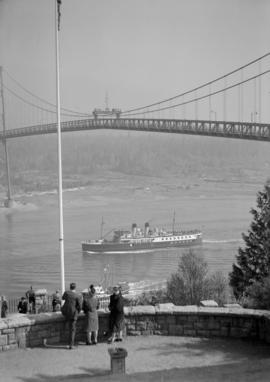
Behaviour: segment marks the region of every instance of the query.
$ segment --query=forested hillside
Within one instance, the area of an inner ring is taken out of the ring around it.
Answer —
[[[101,174],[109,171],[117,173],[147,176],[189,178],[222,181],[264,182],[270,172],[269,143],[243,141],[230,139],[164,134],[129,132],[101,131],[90,131],[92,132],[68,133],[62,134],[63,182],[64,187],[70,187],[88,184]],[[54,134],[45,136],[27,137],[8,141],[8,147],[10,158],[11,179],[14,191],[26,191],[51,189],[57,187],[57,138]],[[0,148],[0,188],[6,187],[3,146]]]

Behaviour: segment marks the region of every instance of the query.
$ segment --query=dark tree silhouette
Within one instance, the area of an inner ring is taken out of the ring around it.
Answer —
[[[240,298],[244,295],[246,291],[253,283],[261,281],[270,274],[270,179],[265,185],[263,191],[258,192],[257,197],[257,209],[252,208],[250,213],[254,216],[247,234],[241,234],[245,243],[245,248],[239,248],[236,258],[237,262],[233,264],[232,271],[229,276],[230,284],[233,289],[234,294],[236,298]]]

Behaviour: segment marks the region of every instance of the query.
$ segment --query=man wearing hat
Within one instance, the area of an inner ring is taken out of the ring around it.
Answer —
[[[76,326],[78,315],[80,313],[82,305],[81,298],[81,297],[76,291],[76,284],[71,282],[70,286],[70,290],[64,292],[62,299],[65,301],[63,307],[62,305],[61,311],[65,318],[68,323],[69,329],[69,349],[73,349],[75,344]]]

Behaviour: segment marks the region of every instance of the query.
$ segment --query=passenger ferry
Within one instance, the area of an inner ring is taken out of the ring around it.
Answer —
[[[161,249],[183,247],[189,247],[199,245],[202,243],[202,232],[198,230],[182,231],[173,231],[168,232],[163,229],[156,228],[151,229],[148,222],[145,225],[144,230],[138,228],[136,223],[132,224],[131,231],[123,230],[115,230],[113,236],[112,240],[107,240],[103,238],[95,240],[87,240],[82,242],[82,250],[91,253],[113,253],[136,252],[146,252]]]

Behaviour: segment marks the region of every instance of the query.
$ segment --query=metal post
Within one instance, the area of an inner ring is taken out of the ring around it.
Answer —
[[[198,106],[197,95],[197,91],[195,91],[195,100],[196,98],[195,105],[195,119],[198,120]]]
[[[257,111],[256,112],[257,108],[257,80],[255,77],[254,82],[254,116],[253,114],[254,118],[254,122],[256,123],[257,121],[256,117]]]
[[[5,134],[6,130],[5,119],[5,106],[4,101],[3,80],[3,69],[1,65],[0,68],[0,73],[1,89],[2,109],[2,113],[3,133],[3,141],[5,156],[6,173],[7,183],[7,199],[5,202],[5,207],[12,207],[11,188],[10,178],[9,163],[8,151],[6,139]]]
[[[60,94],[59,55],[59,40],[60,20],[60,8],[61,0],[55,0],[55,12],[56,48],[56,91],[57,113],[57,127],[58,149],[58,185],[59,207],[59,235],[60,255],[61,277],[61,291],[63,295],[65,288],[65,282],[64,259],[64,244],[63,221],[63,210],[62,179],[62,161],[61,138],[61,125],[60,102]]]
[[[226,111],[227,111],[226,108],[227,110],[226,95],[226,90],[225,91],[224,89],[223,96],[223,118],[225,123],[226,121],[226,116],[227,118]],[[224,88],[226,89],[227,85],[227,77],[225,77],[224,80]]]
[[[258,97],[259,97],[258,106],[258,122],[261,123],[261,114],[262,110],[261,105],[261,78],[260,76],[258,80],[259,82]],[[261,61],[259,61],[259,74],[261,74]]]
[[[209,99],[208,97],[209,103],[209,121],[211,121],[211,82],[209,85]]]

